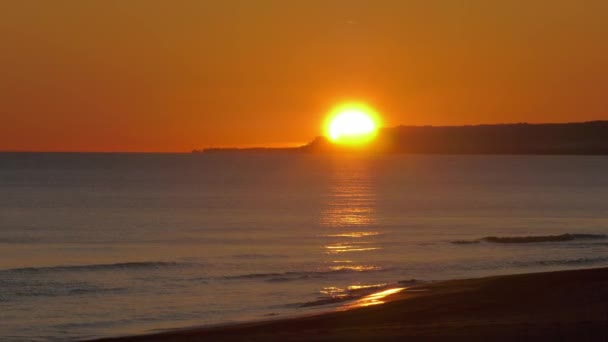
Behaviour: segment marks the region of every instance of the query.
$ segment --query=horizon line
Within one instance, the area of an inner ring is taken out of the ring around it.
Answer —
[[[325,137],[321,134],[314,137],[309,142],[294,144],[296,143],[272,143],[268,145],[245,144],[241,145],[231,145],[199,147],[181,150],[171,151],[132,150],[44,150],[0,149],[0,153],[51,153],[64,154],[77,153],[100,154],[190,154],[194,152],[210,149],[285,149],[302,147],[314,140],[320,137]],[[407,125],[401,124],[393,126],[384,126],[379,128],[379,130],[404,127],[415,127],[426,128],[433,127],[437,128],[456,127],[470,127],[493,126],[520,125],[555,125],[578,124],[603,123],[608,123],[608,119],[596,119],[598,120],[576,121],[554,122],[521,122],[499,123],[460,124],[458,125]]]

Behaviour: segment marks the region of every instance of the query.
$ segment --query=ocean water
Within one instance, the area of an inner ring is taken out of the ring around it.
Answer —
[[[333,309],[369,291],[389,288],[404,280],[429,281],[490,275],[607,266],[608,258],[608,158],[593,156],[337,156],[274,154],[70,154],[0,153],[0,341],[69,340],[154,332],[158,330],[280,317]],[[538,239],[483,239],[489,237],[520,237],[542,236]]]

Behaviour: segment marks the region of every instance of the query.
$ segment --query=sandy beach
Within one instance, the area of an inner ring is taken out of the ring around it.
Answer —
[[[383,298],[384,304],[306,317],[240,324],[209,328],[194,328],[156,334],[108,339],[102,341],[285,341],[305,341],[402,340],[406,339],[421,340],[493,341],[497,340],[550,341],[608,341],[608,268],[592,269],[489,277],[476,279],[453,280],[409,287],[402,291]]]

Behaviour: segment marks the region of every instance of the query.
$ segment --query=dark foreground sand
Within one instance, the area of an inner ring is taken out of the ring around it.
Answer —
[[[387,303],[368,307],[307,317],[210,328],[197,328],[151,335],[119,338],[115,341],[340,341],[446,340],[471,341],[608,341],[608,268],[492,277],[477,279],[448,281],[409,288],[428,290],[419,292],[404,292],[393,295]]]

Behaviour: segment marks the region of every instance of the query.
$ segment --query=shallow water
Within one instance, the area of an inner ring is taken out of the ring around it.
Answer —
[[[608,176],[608,158],[577,156],[340,156],[259,154],[16,154],[0,154],[0,340],[67,340],[148,332],[156,330],[273,317],[322,310],[341,299],[352,298],[404,279],[433,280],[500,274],[605,266],[608,260]],[[505,244],[485,237],[558,236],[564,234],[594,234],[562,238],[521,239]]]

